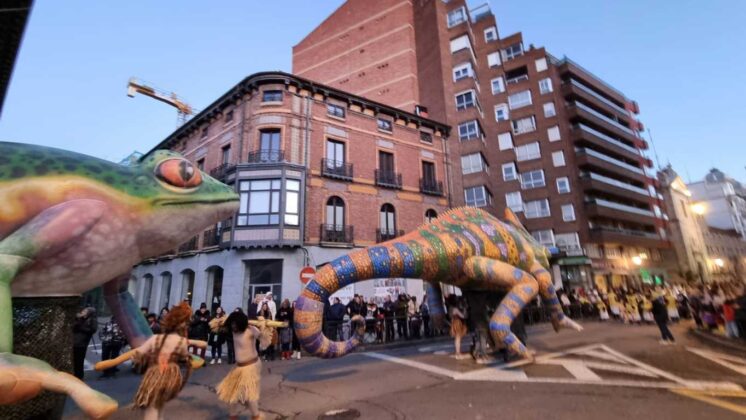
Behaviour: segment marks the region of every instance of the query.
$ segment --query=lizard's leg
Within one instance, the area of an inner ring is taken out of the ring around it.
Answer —
[[[464,271],[470,280],[469,285],[478,288],[497,290],[509,289],[508,293],[502,301],[493,315],[489,325],[490,331],[497,342],[501,342],[513,352],[525,358],[531,357],[524,344],[511,332],[510,327],[513,321],[527,303],[534,299],[538,290],[538,285],[535,279],[528,273],[504,262],[484,257],[469,257],[465,263]]]
[[[531,275],[535,278],[538,283],[539,288],[539,292],[545,305],[549,307],[551,311],[552,324],[556,332],[563,327],[571,328],[579,331],[583,330],[581,326],[565,315],[558,298],[552,281],[551,274],[543,267],[536,262],[531,268]]]

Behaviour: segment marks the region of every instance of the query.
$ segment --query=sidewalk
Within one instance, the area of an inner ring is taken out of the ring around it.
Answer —
[[[688,334],[703,343],[717,347],[727,351],[738,352],[742,354],[746,353],[746,340],[728,338],[708,331],[699,329],[695,327],[689,327]]]

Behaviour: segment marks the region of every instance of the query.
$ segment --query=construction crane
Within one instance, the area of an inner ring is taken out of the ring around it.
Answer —
[[[196,113],[196,110],[172,92],[167,92],[154,87],[139,79],[133,77],[129,79],[127,91],[127,95],[130,97],[134,97],[136,93],[139,93],[170,105],[176,108],[178,113],[177,122],[177,126],[180,126],[185,123],[188,118]]]

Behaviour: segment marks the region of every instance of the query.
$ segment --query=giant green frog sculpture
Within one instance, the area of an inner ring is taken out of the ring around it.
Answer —
[[[151,333],[134,302],[123,286],[133,266],[143,259],[161,254],[186,241],[197,232],[234,214],[238,206],[238,197],[230,188],[204,174],[180,155],[167,151],[156,151],[132,166],[122,166],[88,156],[51,148],[13,143],[0,142],[0,404],[15,404],[35,396],[43,389],[68,394],[92,418],[106,417],[117,409],[116,401],[89,388],[81,381],[67,373],[57,371],[46,362],[13,353],[13,314],[11,297],[75,296],[103,284],[107,302],[123,327],[131,345],[139,345]]]

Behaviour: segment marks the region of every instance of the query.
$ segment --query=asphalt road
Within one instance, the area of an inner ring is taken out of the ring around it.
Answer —
[[[614,323],[586,323],[584,332],[563,331],[556,335],[547,325],[529,329],[529,347],[537,352],[535,363],[478,365],[470,359],[458,360],[452,356],[452,341],[442,340],[387,350],[359,352],[340,359],[324,360],[307,357],[299,361],[276,361],[264,363],[261,406],[267,419],[361,418],[366,419],[617,419],[644,418],[687,419],[736,419],[746,415],[746,357],[709,347],[687,336],[683,325],[672,328],[678,340],[676,345],[659,345],[657,328],[653,326],[627,326]],[[168,405],[167,419],[227,419],[227,409],[215,397],[214,388],[231,367],[224,365],[212,365],[196,371],[177,400]],[[141,378],[125,371],[117,379],[97,380],[95,372],[88,372],[90,385],[116,398],[122,407],[114,419],[128,419],[138,414],[127,407]],[[65,418],[84,418],[69,400]]]

